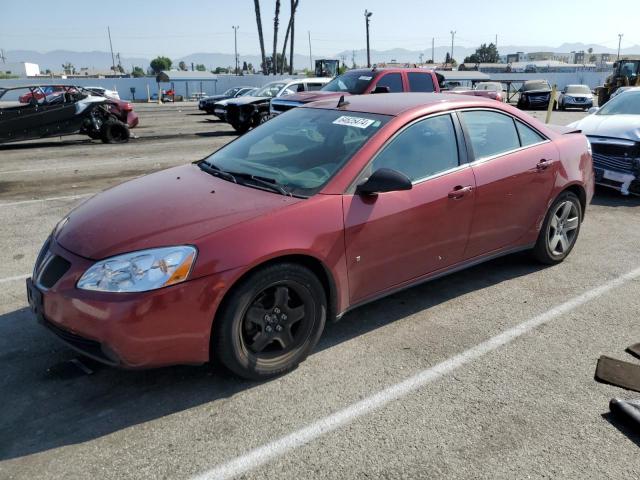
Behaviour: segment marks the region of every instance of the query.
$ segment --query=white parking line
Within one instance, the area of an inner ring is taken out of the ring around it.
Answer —
[[[87,197],[95,195],[98,192],[92,192],[92,193],[64,196],[52,197],[37,199],[19,201],[15,202],[5,203],[0,203],[0,208],[5,207],[27,204],[59,200],[73,200]]]
[[[339,411],[316,421],[309,425],[230,460],[194,477],[193,480],[226,480],[250,471],[319,437],[335,430],[394,401],[404,397],[460,367],[466,365],[530,332],[534,329],[573,310],[607,292],[628,282],[640,277],[640,267],[602,285],[594,288],[483,342],[434,366],[420,372],[399,383],[395,384]]]
[[[0,171],[0,175],[8,174],[25,173],[41,172],[61,170],[77,170],[93,168],[99,166],[120,165],[118,164],[126,165],[132,162],[136,162],[138,160],[130,159],[122,159],[124,160],[113,161],[97,162],[89,164],[87,163],[80,165],[62,165],[39,168],[21,169]],[[154,161],[153,159],[148,161]]]
[[[11,276],[13,277],[0,278],[0,284],[14,281],[23,280],[29,277],[31,275],[29,274],[22,274],[24,275]]]

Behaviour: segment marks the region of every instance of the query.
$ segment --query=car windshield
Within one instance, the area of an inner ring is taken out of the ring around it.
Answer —
[[[256,94],[258,90],[257,88],[251,88],[253,89],[249,89],[241,94],[240,96],[252,96]]]
[[[566,87],[566,93],[571,94],[591,94],[591,91],[588,86],[584,85],[571,85]]]
[[[640,115],[640,91],[628,91],[609,100],[597,113],[597,115],[615,115],[619,114],[636,115]]]
[[[272,82],[259,89],[255,94],[256,97],[270,97],[268,98],[274,97],[287,85],[285,82]]]
[[[204,162],[218,169],[235,175],[239,181],[251,175],[264,179],[268,179],[288,193],[298,196],[307,197],[318,192],[380,128],[388,122],[391,117],[385,115],[309,108],[297,108],[280,115],[225,146],[207,158]],[[247,186],[255,186],[248,181]]]
[[[323,91],[344,92],[352,94],[362,94],[373,79],[374,75],[372,72],[353,71],[351,72],[347,72],[335,78],[320,89]]]
[[[549,90],[550,88],[549,84],[545,81],[535,81],[531,82],[527,82],[523,85],[522,89],[523,91],[542,90]]]
[[[230,97],[235,95],[239,88],[237,87],[232,87],[234,88],[230,88],[223,93],[224,96],[228,96]]]
[[[479,83],[476,88],[476,90],[497,91],[501,91],[502,89],[500,84],[494,83]]]

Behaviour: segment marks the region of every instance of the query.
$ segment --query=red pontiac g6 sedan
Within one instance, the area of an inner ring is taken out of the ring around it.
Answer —
[[[512,252],[529,249],[542,263],[560,263],[572,250],[593,191],[592,159],[587,139],[579,133],[556,132],[516,109],[491,100],[457,95],[401,93],[350,97],[312,103],[283,114],[239,138],[201,161],[148,175],[107,190],[76,208],[56,226],[37,259],[32,279],[27,280],[30,305],[41,322],[70,346],[105,363],[131,368],[206,362],[214,358],[242,377],[264,379],[291,370],[309,354],[320,337],[327,318],[334,318],[357,306],[403,288]]]

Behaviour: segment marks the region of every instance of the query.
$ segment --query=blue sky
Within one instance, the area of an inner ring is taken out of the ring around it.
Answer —
[[[640,1],[621,2],[607,17],[602,15],[602,0],[577,1],[519,0],[432,2],[421,0],[300,0],[296,24],[296,53],[308,54],[307,31],[311,30],[313,55],[330,55],[345,50],[365,48],[363,11],[365,7],[374,13],[371,19],[371,48],[381,50],[398,47],[414,50],[430,47],[432,37],[436,38],[436,46],[450,44],[450,30],[457,30],[456,45],[471,47],[494,40],[497,33],[499,45],[538,45],[557,46],[565,42],[597,43],[612,48],[617,48],[618,33],[624,33],[623,47],[640,43]],[[126,56],[151,57],[160,54],[176,57],[196,52],[234,52],[232,25],[238,25],[238,49],[240,54],[259,53],[253,0],[137,0],[31,1],[2,0],[0,14],[0,48],[45,51],[60,49],[82,51],[109,50],[106,27],[110,26],[115,50]],[[272,50],[273,17],[275,0],[261,0],[266,49]],[[288,20],[290,0],[282,0],[281,27],[283,32]]]

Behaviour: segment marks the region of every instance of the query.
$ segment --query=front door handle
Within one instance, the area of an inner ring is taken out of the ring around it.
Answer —
[[[547,169],[551,164],[550,160],[542,159],[536,164],[536,168],[538,171],[542,171]]]
[[[473,188],[471,185],[465,186],[459,185],[455,187],[454,188],[454,189],[448,193],[448,198],[453,199],[458,199],[463,197],[464,195],[472,192]]]

